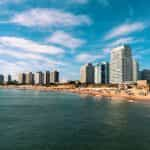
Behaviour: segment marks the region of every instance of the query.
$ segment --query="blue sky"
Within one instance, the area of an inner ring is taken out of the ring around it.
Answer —
[[[150,34],[150,19],[149,21],[150,13],[150,4],[148,0],[80,0],[8,0],[0,0],[0,7],[1,11],[0,16],[0,73],[16,75],[19,72],[26,72],[31,71],[35,72],[41,70],[43,71],[57,69],[61,72],[61,79],[65,80],[74,79],[79,79],[79,74],[80,66],[88,62],[94,62],[109,61],[109,54],[111,49],[121,44],[128,44],[132,47],[133,56],[139,61],[141,69],[146,68],[150,68],[149,58],[150,54],[150,44],[149,40]]]

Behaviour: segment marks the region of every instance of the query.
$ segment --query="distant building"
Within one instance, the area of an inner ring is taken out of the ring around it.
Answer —
[[[97,64],[96,63],[95,70],[95,74],[94,72],[95,78],[95,84],[101,84],[102,82],[102,70],[101,63]]]
[[[111,52],[110,69],[110,83],[120,83],[128,81],[132,81],[132,55],[131,48],[129,46],[125,45],[118,47],[113,49]]]
[[[102,74],[102,83],[104,84],[108,84],[109,82],[109,63],[108,62],[104,62],[101,64]]]
[[[26,84],[34,84],[34,74],[31,72],[30,72],[26,74]]]
[[[18,76],[18,83],[21,84],[26,84],[26,74],[24,73],[20,73]]]
[[[98,84],[108,84],[109,82],[109,63],[105,62],[101,63],[100,63],[95,66],[95,74],[94,72],[95,76],[95,83]]]
[[[147,80],[149,84],[150,82],[150,70],[146,69],[145,69],[141,71],[141,79],[143,80]]]
[[[8,75],[7,83],[8,82],[9,84],[12,80],[12,79],[11,75]]]
[[[36,72],[35,75],[35,84],[38,85],[43,85],[44,83],[44,74],[41,72]]]
[[[49,83],[50,85],[50,72],[48,71],[47,70],[44,74],[44,84],[48,85]]]
[[[92,84],[94,83],[94,66],[90,63],[86,64],[85,65],[81,67],[80,72],[80,79],[81,83],[85,83]]]
[[[136,82],[138,79],[139,81],[139,75],[140,77],[139,72],[139,65],[137,61],[133,59],[132,64],[133,65],[132,68],[133,81]]]
[[[0,84],[4,84],[4,75],[0,75]]]
[[[58,83],[59,81],[59,72],[58,71],[54,71],[50,73],[50,83]]]

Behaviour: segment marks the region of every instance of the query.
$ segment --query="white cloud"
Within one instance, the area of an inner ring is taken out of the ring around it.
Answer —
[[[54,33],[54,34],[47,40],[52,43],[61,45],[68,48],[75,49],[79,47],[85,43],[85,41],[77,38],[71,37],[73,36],[69,34],[62,31],[58,31]]]
[[[138,42],[142,42],[145,40],[143,39],[136,39],[132,37],[122,37],[124,38],[120,38],[113,42],[109,44],[108,43],[108,47],[113,47],[126,44],[137,43]]]
[[[21,51],[18,52],[5,47],[0,47],[0,53],[1,55],[5,55],[14,57],[18,59],[29,59],[40,60],[44,59],[41,55],[30,53],[23,52]]]
[[[13,37],[7,37],[3,36],[5,37],[0,37],[0,44],[7,47],[15,48],[20,49],[31,52],[45,54],[56,55],[60,54],[59,55],[64,53],[64,50],[60,48],[54,46],[46,45],[39,44],[30,40],[25,39],[21,38]]]
[[[106,46],[105,44],[104,53],[107,54],[111,52],[109,51],[115,47],[122,45],[129,44],[134,44],[140,42],[144,42],[144,39],[140,38],[142,39],[138,38],[140,39],[137,39],[133,37],[121,37],[123,38],[119,38],[116,40],[107,44]]]
[[[117,37],[130,34],[131,33],[138,31],[136,32],[141,31],[147,26],[143,23],[141,22],[136,22],[134,23],[129,23],[123,24],[119,26],[114,28],[106,34],[104,39],[107,40]]]
[[[83,53],[81,54],[80,54],[76,56],[76,60],[77,62],[86,63],[95,61],[95,60],[103,58],[103,56],[99,55],[95,55],[87,53]]]
[[[28,53],[21,51],[15,51],[10,48],[4,47],[1,46],[0,49],[0,55],[7,56],[7,58],[13,57],[14,58],[19,59],[23,62],[31,64],[29,63],[32,62],[41,62],[41,67],[44,64],[48,64],[50,66],[59,65],[64,66],[62,65],[67,65],[65,63],[57,60],[57,61],[54,60],[44,56],[40,54],[30,53],[28,51]],[[31,65],[30,68],[31,68],[35,67]]]
[[[31,9],[15,15],[15,16],[10,19],[10,22],[21,25],[29,27],[36,27],[34,26],[41,27],[49,27],[55,26],[53,27],[64,26],[75,26],[85,24],[91,24],[91,20],[88,16],[84,15],[75,15],[71,13],[62,11],[60,10],[55,9],[51,9],[35,8],[36,9]]]
[[[68,64],[56,57],[52,57],[53,56],[58,56],[64,53],[64,50],[59,48],[47,45],[42,45],[32,41],[20,38],[12,37],[0,37],[0,70],[5,74],[11,73],[13,74],[17,74],[18,72],[31,71],[36,71],[40,70],[44,71],[46,69],[50,70],[50,69],[54,68],[53,69],[59,66],[65,66]],[[12,60],[10,61],[3,61],[1,60],[5,58],[5,60]],[[53,55],[51,57],[49,55]],[[49,54],[48,55],[44,55],[47,54]]]
[[[25,72],[34,71],[32,72],[40,71],[51,70],[55,69],[59,66],[60,67],[68,65],[63,61],[57,60],[55,60],[51,59],[44,56],[39,55],[30,53],[19,52],[11,50],[12,49],[8,49],[2,50],[4,49],[0,48],[0,55],[3,56],[7,56],[7,58],[8,60],[10,59],[11,61],[4,60],[1,57],[0,62],[0,68],[1,72],[5,75],[9,74],[13,75],[14,79],[17,79],[17,76],[19,72]]]

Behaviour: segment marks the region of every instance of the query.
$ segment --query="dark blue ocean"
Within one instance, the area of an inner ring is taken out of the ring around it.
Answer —
[[[1,89],[0,92],[0,150],[150,150],[150,103],[139,102],[133,103],[119,100],[113,101],[106,99],[97,99],[90,97],[81,97],[78,95],[65,93],[28,91],[18,90],[5,90]]]

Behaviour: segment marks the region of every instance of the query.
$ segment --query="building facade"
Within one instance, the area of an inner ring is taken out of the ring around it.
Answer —
[[[141,79],[143,80],[147,80],[149,84],[150,82],[150,70],[146,69],[145,69],[141,71]]]
[[[132,66],[133,64],[132,68],[133,72],[132,71],[133,78],[134,83],[135,82],[140,79],[139,76],[140,76],[139,73],[139,63],[135,60],[133,58],[133,60],[132,64],[133,62]]]
[[[50,83],[59,83],[59,72],[58,71],[54,71],[50,73]]]
[[[95,76],[95,84],[108,84],[109,82],[109,63],[107,62],[103,62],[98,64],[95,66],[95,74],[94,72]]]
[[[94,71],[95,69],[95,73],[94,74],[95,78],[94,81],[95,79],[95,84],[101,84],[102,82],[102,77],[101,73],[102,75],[101,70],[101,63],[97,64],[96,65]]]
[[[8,75],[7,80],[8,84],[9,83],[13,80],[12,79],[11,75]]]
[[[0,75],[0,84],[4,84],[4,75]]]
[[[131,48],[129,46],[125,45],[118,47],[113,49],[111,52],[110,69],[110,83],[116,84],[128,81],[132,81],[132,57]]]
[[[94,66],[90,63],[86,64],[85,65],[81,67],[80,72],[80,79],[81,83],[93,84],[94,82]]]
[[[26,84],[26,74],[24,73],[20,73],[18,76],[18,83],[21,84]]]
[[[30,72],[26,74],[26,84],[34,84],[34,74],[31,72]]]
[[[44,84],[48,85],[49,83],[50,85],[50,72],[48,71],[47,70],[44,74]]]
[[[44,83],[44,74],[41,72],[36,72],[35,75],[35,84],[38,85],[43,85]]]
[[[101,77],[102,75],[102,84],[108,84],[109,82],[109,63],[107,62],[103,62],[101,65],[102,73]]]

